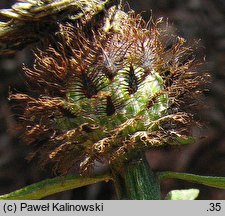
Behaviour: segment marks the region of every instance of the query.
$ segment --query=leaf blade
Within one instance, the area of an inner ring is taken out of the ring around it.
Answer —
[[[41,199],[50,195],[64,191],[77,188],[88,185],[96,183],[103,181],[107,181],[111,180],[111,176],[107,174],[103,175],[100,175],[92,177],[72,176],[62,177],[58,177],[51,179],[44,180],[34,184],[28,186],[8,194],[2,195],[0,196],[0,200],[32,200]]]
[[[166,179],[170,179],[170,178],[174,179],[178,179],[188,181],[195,183],[196,183],[208,186],[223,189],[225,189],[225,177],[206,176],[194,175],[196,174],[182,173],[173,172],[167,171],[169,172],[162,172],[158,173],[158,176],[160,180]]]

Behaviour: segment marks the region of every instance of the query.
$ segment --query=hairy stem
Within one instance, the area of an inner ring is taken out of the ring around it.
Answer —
[[[160,198],[160,185],[158,180],[154,173],[150,168],[147,161],[143,155],[140,159],[136,160],[124,165],[124,173],[122,177],[114,178],[115,184],[116,189],[117,187],[117,191],[119,199],[140,200],[159,200]]]

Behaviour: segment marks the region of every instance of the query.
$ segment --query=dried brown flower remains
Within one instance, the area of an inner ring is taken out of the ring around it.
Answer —
[[[64,174],[74,168],[78,168],[82,174],[90,170],[96,161],[119,167],[121,163],[128,160],[138,152],[142,152],[154,147],[165,145],[175,145],[190,142],[190,126],[196,122],[196,111],[201,105],[201,96],[204,89],[203,84],[206,80],[206,75],[198,74],[197,70],[198,64],[194,58],[190,56],[191,48],[187,46],[183,38],[168,35],[161,27],[162,20],[145,23],[140,16],[131,12],[127,13],[113,9],[108,10],[108,16],[98,24],[99,28],[92,27],[87,29],[85,25],[85,18],[75,24],[59,24],[59,31],[54,37],[54,41],[50,40],[48,46],[40,50],[35,50],[35,62],[33,68],[23,68],[30,86],[35,93],[33,97],[23,94],[10,95],[11,100],[17,100],[22,105],[24,112],[22,118],[25,129],[24,138],[29,144],[36,143],[36,150],[32,157],[36,156],[44,163],[53,162],[56,170]],[[167,47],[167,41],[172,41],[171,45]]]

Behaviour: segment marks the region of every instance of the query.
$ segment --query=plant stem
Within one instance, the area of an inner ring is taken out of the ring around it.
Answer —
[[[108,181],[112,179],[110,175],[108,174],[104,174],[106,175],[100,175],[92,177],[71,176],[63,177],[57,177],[52,179],[48,179],[31,185],[23,188],[14,192],[0,196],[0,200],[24,200],[41,199],[50,195],[60,192],[68,190],[73,189],[92,184],[103,181]]]
[[[119,199],[140,200],[159,200],[160,198],[160,185],[158,180],[154,173],[150,168],[148,163],[144,156],[143,156],[136,160],[124,165],[124,174],[122,175],[116,175],[119,177],[115,178],[114,177],[115,186],[117,190],[118,197]]]

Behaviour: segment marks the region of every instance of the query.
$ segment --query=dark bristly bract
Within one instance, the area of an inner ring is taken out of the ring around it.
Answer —
[[[35,143],[35,149],[31,157],[38,157],[42,164],[50,163],[54,164],[55,171],[64,174],[73,169],[78,169],[83,174],[91,171],[96,161],[107,163],[118,170],[123,162],[129,161],[136,152],[143,152],[151,148],[166,145],[176,145],[190,143],[191,139],[191,127],[198,124],[197,113],[202,107],[202,93],[205,89],[204,85],[207,81],[208,74],[198,73],[199,63],[190,55],[192,51],[183,38],[168,35],[164,29],[163,20],[144,22],[140,16],[131,11],[126,13],[118,9],[105,11],[105,18],[99,21],[97,30],[94,26],[85,27],[87,21],[83,16],[82,21],[72,24],[58,23],[58,32],[52,36],[54,42],[50,39],[44,47],[35,50],[35,60],[33,68],[24,67],[24,71],[33,96],[29,96],[25,94],[13,94],[9,97],[24,109],[21,118],[24,129],[24,140],[30,144]]]

